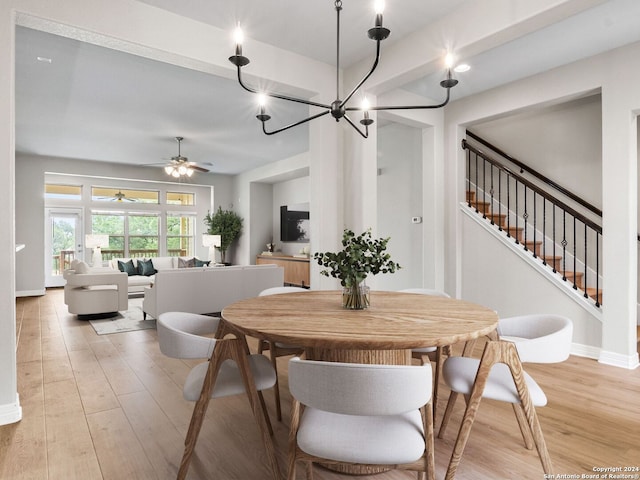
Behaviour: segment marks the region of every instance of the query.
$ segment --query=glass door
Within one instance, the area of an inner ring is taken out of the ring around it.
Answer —
[[[83,236],[82,209],[72,208],[46,208],[45,245],[45,287],[64,286],[64,280],[62,274],[65,269],[69,267],[71,261],[76,258],[83,260]]]

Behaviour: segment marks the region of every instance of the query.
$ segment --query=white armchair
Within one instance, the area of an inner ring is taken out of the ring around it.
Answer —
[[[127,274],[123,272],[116,272],[110,269],[104,268],[91,269],[83,262],[75,262],[72,269],[64,270],[63,276],[65,280],[64,293],[64,301],[70,313],[78,315],[78,319],[86,319],[112,316],[119,311],[124,311],[128,309],[128,289]]]

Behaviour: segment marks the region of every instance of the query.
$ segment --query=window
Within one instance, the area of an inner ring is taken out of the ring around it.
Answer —
[[[195,251],[194,244],[195,220],[195,215],[172,213],[167,213],[166,230],[167,254],[170,256],[194,256]]]
[[[146,258],[159,256],[159,215],[155,213],[133,213],[92,211],[92,233],[109,235],[109,247],[102,250],[103,258],[107,260],[113,258],[131,257],[138,258],[144,257]]]
[[[191,206],[195,205],[195,196],[193,193],[177,192],[167,192],[166,197],[166,203],[169,205],[180,205]]]
[[[129,256],[134,257],[155,257],[159,256],[159,216],[156,214],[134,214],[132,213],[128,215],[128,238]]]
[[[154,190],[124,189],[109,187],[100,187],[92,186],[92,201],[104,202],[133,203],[138,203],[159,204],[159,192]]]
[[[96,234],[105,234],[109,235],[109,246],[102,249],[103,260],[109,260],[112,258],[121,258],[125,256],[124,239],[125,241],[125,214],[122,212],[103,212],[93,211],[91,219],[92,225],[91,233]]]
[[[45,184],[45,198],[50,199],[60,199],[77,200],[81,200],[82,190],[82,186],[73,185],[51,184]]]

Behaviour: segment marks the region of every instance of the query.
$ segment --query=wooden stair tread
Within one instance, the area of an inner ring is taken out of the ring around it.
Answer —
[[[585,292],[588,296],[594,300],[598,301],[599,304],[602,304],[602,289],[597,289],[597,291],[595,287],[586,287]]]
[[[558,271],[566,281],[572,282],[578,288],[583,289],[582,280],[584,274],[583,272],[563,271]]]
[[[514,234],[514,232],[519,234],[523,232],[524,228],[522,227],[508,226],[510,227],[505,227],[504,230],[508,231],[512,236],[516,236]]]
[[[565,271],[561,271],[558,273],[564,274],[562,275],[568,278],[579,278],[583,277],[584,273],[583,272]]]

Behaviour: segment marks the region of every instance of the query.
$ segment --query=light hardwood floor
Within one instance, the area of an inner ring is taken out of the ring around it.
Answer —
[[[159,351],[155,330],[97,336],[89,323],[76,320],[65,308],[60,290],[49,290],[44,297],[17,299],[18,341],[18,386],[24,419],[16,424],[0,427],[0,480],[37,479],[65,480],[78,479],[175,479],[193,404],[182,400],[181,387],[192,363],[166,358]],[[640,467],[640,369],[631,371],[605,366],[588,359],[573,357],[560,365],[529,365],[527,370],[545,388],[550,405],[537,409],[556,474],[579,475],[593,473],[593,467]],[[245,396],[212,401],[199,439],[188,479],[255,480],[270,479],[258,433]],[[525,449],[510,406],[483,400],[456,478],[478,480],[545,478],[536,453]],[[283,472],[286,464],[289,402],[286,375],[286,357],[279,360],[285,422],[276,422],[272,392],[265,394],[274,426],[274,440]],[[464,405],[460,401],[445,439],[435,439],[436,478],[443,479]],[[416,478],[403,471],[357,478],[384,480]],[[316,480],[331,480],[349,478],[316,467]],[[436,428],[449,392],[444,387]],[[298,469],[298,479],[304,479],[302,469]]]

